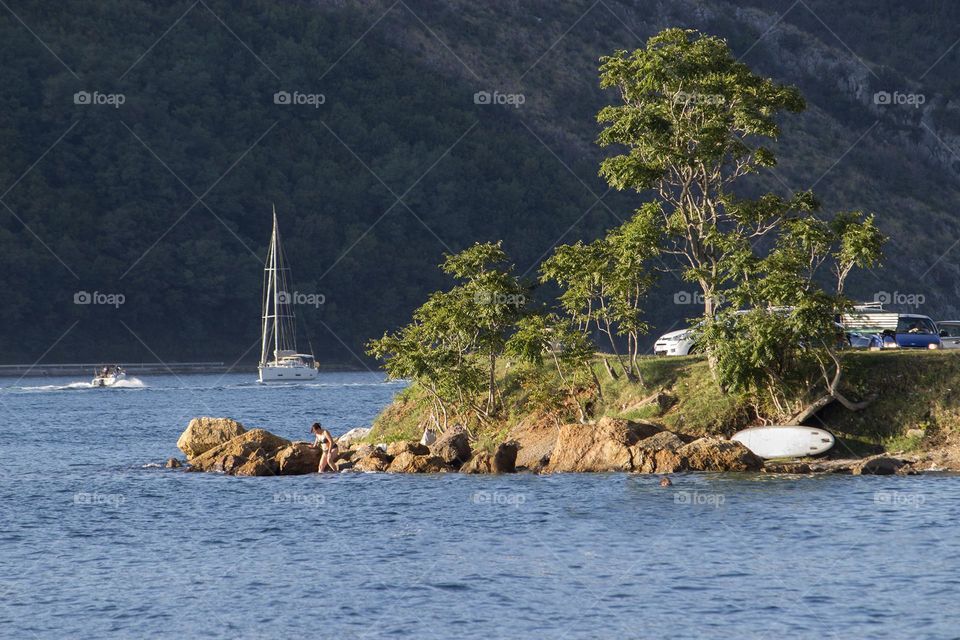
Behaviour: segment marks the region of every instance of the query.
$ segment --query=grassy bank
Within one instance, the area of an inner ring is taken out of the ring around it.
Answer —
[[[864,411],[851,412],[838,405],[826,408],[810,423],[825,426],[838,435],[841,443],[835,450],[838,455],[864,454],[882,451],[913,451],[939,446],[960,431],[960,354],[947,351],[846,353],[845,393],[852,399],[876,398]],[[692,435],[718,434],[728,436],[756,420],[748,402],[740,396],[723,394],[714,383],[703,357],[641,358],[642,383],[609,378],[599,355],[593,366],[601,383],[601,395],[585,389],[579,395],[594,420],[605,416],[653,422],[671,430]],[[505,365],[498,374],[505,407],[498,419],[482,424],[475,420],[467,422],[482,448],[503,441],[517,425],[539,422],[565,423],[578,420],[575,404],[550,402],[549,384],[558,384],[547,368],[540,371],[546,381],[538,386],[525,385],[520,370]],[[420,438],[422,425],[429,423],[430,405],[425,393],[414,385],[403,392],[375,421],[371,439],[380,442]],[[563,396],[563,392],[553,392],[553,399]]]

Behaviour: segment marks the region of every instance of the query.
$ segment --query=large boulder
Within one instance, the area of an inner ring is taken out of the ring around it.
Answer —
[[[461,466],[460,472],[469,474],[488,473],[496,474],[501,473],[514,473],[516,469],[516,460],[519,447],[517,443],[512,441],[499,444],[493,454],[486,452],[477,452],[468,462]]]
[[[437,473],[449,470],[443,460],[439,456],[425,455],[418,455],[408,451],[404,451],[394,458],[386,470],[391,473]]]
[[[885,455],[878,455],[863,460],[852,467],[851,472],[854,475],[893,475],[899,472],[909,464],[906,460]]]
[[[392,458],[379,448],[372,446],[359,448],[355,453],[352,458],[353,465],[351,470],[362,472],[379,472],[386,471],[390,465]]]
[[[429,448],[431,454],[442,459],[445,464],[458,468],[470,459],[472,455],[468,434],[462,425],[454,425],[441,434]]]
[[[633,471],[641,473],[672,473],[681,468],[682,462],[678,451],[684,446],[684,442],[674,433],[667,431],[663,431],[650,437],[641,440],[630,449],[632,457]]]
[[[239,476],[266,476],[277,475],[277,469],[275,461],[271,458],[264,456],[253,456],[246,459],[246,461],[232,469],[231,474]]]
[[[656,425],[632,422],[626,420],[604,417],[595,424],[569,424],[561,426],[557,441],[546,472],[592,472],[629,471],[633,470],[631,447],[641,440],[650,437],[661,430]]]
[[[368,436],[371,430],[370,428],[363,428],[359,427],[350,430],[340,436],[336,441],[341,449],[347,448]]]
[[[306,442],[294,442],[288,446],[281,448],[273,457],[279,475],[301,475],[317,472],[322,451]]]
[[[228,441],[237,436],[247,431],[239,422],[229,418],[199,417],[192,419],[177,441],[177,446],[189,459],[200,455],[211,449]]]
[[[680,448],[677,452],[681,458],[681,468],[688,470],[701,471],[758,471],[763,468],[763,461],[742,444],[738,442],[712,437],[705,437],[694,441]]]
[[[289,441],[262,429],[253,429],[235,437],[224,443],[217,446],[190,460],[191,467],[201,471],[222,471],[230,474],[235,466],[234,461],[228,461],[228,458],[238,458],[244,461],[251,458],[273,458],[278,450],[290,445]]]
[[[534,472],[540,472],[548,466],[550,458],[556,445],[559,430],[558,426],[548,419],[523,421],[511,429],[507,437],[518,443],[519,447],[516,463],[518,468]]]
[[[403,453],[409,453],[415,455],[430,455],[430,450],[427,446],[423,445],[416,441],[400,441],[387,444],[386,451],[388,456],[395,457]]]

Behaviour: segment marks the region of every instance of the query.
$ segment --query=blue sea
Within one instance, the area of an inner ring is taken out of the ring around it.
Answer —
[[[249,374],[142,377],[123,388],[94,389],[77,379],[0,379],[0,636],[14,638],[591,638],[746,638],[957,637],[956,602],[960,578],[960,477],[870,477],[677,474],[671,488],[659,488],[657,478],[623,474],[481,477],[452,474],[413,477],[370,474],[253,478],[187,473],[162,467],[192,416],[228,416],[292,439],[309,439],[308,426],[318,418],[335,433],[368,424],[403,386],[369,373],[324,373],[314,384],[260,387]]]

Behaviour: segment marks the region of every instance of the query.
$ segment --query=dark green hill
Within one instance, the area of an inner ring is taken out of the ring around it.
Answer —
[[[435,268],[444,252],[500,237],[523,271],[532,268],[556,242],[592,237],[631,213],[638,195],[611,193],[596,175],[595,113],[607,99],[596,86],[597,58],[618,48],[634,48],[663,26],[688,26],[723,35],[758,71],[800,86],[811,104],[806,113],[785,124],[778,170],[753,186],[781,191],[815,186],[828,211],[858,207],[877,211],[883,229],[894,238],[884,271],[856,282],[855,293],[871,299],[878,292],[922,294],[924,312],[957,316],[957,256],[949,251],[960,229],[952,208],[958,198],[960,123],[951,100],[960,50],[959,11],[949,3],[850,2],[841,11],[825,0],[801,2],[504,2],[295,3],[258,1],[183,3],[114,2],[61,3],[23,2],[0,15],[0,149],[0,277],[5,295],[0,310],[0,361],[34,361],[53,345],[46,361],[256,358],[262,259],[269,236],[271,204],[276,203],[297,292],[324,296],[323,306],[300,306],[301,330],[323,361],[355,362],[364,341],[403,321],[429,290],[442,286]],[[650,308],[659,330],[696,313],[695,307],[674,304],[674,293],[691,289],[667,275]],[[124,294],[122,307],[73,304],[77,291]],[[876,91],[924,94],[923,106],[874,104]],[[323,94],[324,104],[275,104],[274,93]],[[123,105],[75,104],[75,94],[86,91],[93,101],[122,93]],[[483,104],[483,92],[522,96],[523,104]]]

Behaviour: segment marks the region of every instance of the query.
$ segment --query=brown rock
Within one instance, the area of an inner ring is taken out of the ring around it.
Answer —
[[[631,448],[633,471],[641,473],[673,473],[681,468],[681,458],[677,452],[684,446],[684,442],[674,433],[667,431],[663,431],[648,438],[643,439]]]
[[[767,473],[784,474],[807,474],[812,473],[811,465],[801,462],[764,462],[763,471]]]
[[[429,452],[434,456],[441,458],[445,464],[458,468],[472,457],[472,453],[468,435],[464,427],[460,425],[454,425],[443,432],[429,448]]]
[[[267,476],[276,475],[276,467],[273,460],[264,456],[252,457],[230,471],[233,475],[242,476]]]
[[[182,464],[179,459],[174,458],[170,458],[166,461],[165,468],[178,468],[182,466]]]
[[[238,457],[244,461],[248,458],[262,458],[273,457],[277,450],[290,445],[289,441],[274,435],[262,429],[254,429],[237,436],[226,442],[190,460],[192,467],[204,471],[223,471],[230,474],[229,466],[226,462],[226,457]]]
[[[633,470],[631,447],[642,439],[650,437],[660,430],[658,426],[605,417],[594,424],[569,424],[561,427],[556,445],[547,468],[547,472],[588,472],[629,471]]]
[[[187,427],[177,441],[177,447],[187,455],[188,460],[228,441],[233,438],[246,432],[245,428],[238,422],[229,418],[197,417],[191,420]]]
[[[276,464],[277,470],[280,475],[301,475],[317,472],[321,455],[321,450],[305,442],[295,442],[290,445],[281,449],[274,454],[273,459]]]
[[[681,458],[682,468],[697,471],[759,471],[763,466],[763,461],[739,442],[726,440],[714,437],[708,437],[699,439],[680,448],[677,453]]]
[[[507,437],[511,440],[518,442],[519,449],[516,461],[516,467],[539,473],[548,466],[550,457],[556,445],[559,428],[549,420],[541,420],[537,422],[522,422],[510,430]]]
[[[892,457],[881,454],[862,460],[850,470],[853,475],[892,475],[897,473],[900,469],[908,464],[906,460]]]
[[[354,462],[350,460],[343,459],[339,459],[334,463],[338,471],[352,470],[354,466]]]
[[[394,457],[406,452],[415,455],[429,455],[430,449],[426,446],[414,441],[400,441],[387,444],[387,455]]]
[[[417,455],[409,451],[404,451],[395,457],[386,470],[391,473],[436,473],[448,470],[444,462],[439,456],[424,455]]]
[[[488,474],[511,473],[516,472],[515,462],[518,450],[517,442],[509,442],[501,443],[493,454],[486,452],[476,452],[471,459],[460,467],[460,472],[470,474]]]
[[[352,470],[363,472],[379,472],[386,471],[392,460],[386,453],[375,447],[371,447],[370,452],[366,455],[359,455],[362,453],[359,449],[354,457]]]

